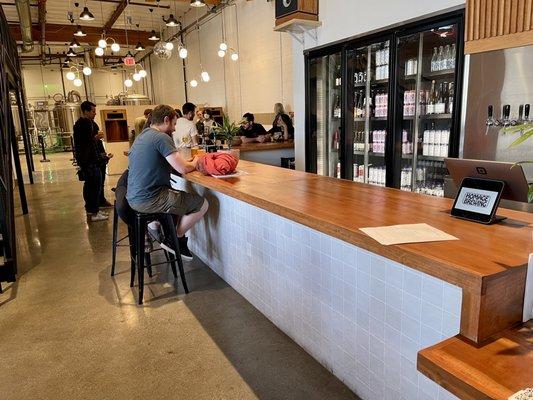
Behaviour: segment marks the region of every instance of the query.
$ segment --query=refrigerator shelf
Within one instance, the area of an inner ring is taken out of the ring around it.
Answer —
[[[357,117],[359,118],[354,118],[354,122],[365,122],[366,120],[366,118],[362,117],[361,118]]]
[[[370,120],[373,121],[387,121],[388,119],[388,117],[371,117]]]
[[[387,86],[389,82],[389,80],[388,79],[385,79],[381,80],[377,80],[371,81],[371,86],[383,86],[383,85]]]
[[[444,161],[444,157],[434,156],[422,155],[418,155],[417,158],[420,159],[431,161],[439,161],[443,162]]]
[[[449,114],[427,114],[429,115],[424,115],[420,117],[420,118],[424,120],[445,119],[451,119],[453,115]]]
[[[385,155],[385,153],[378,153],[372,152],[368,152],[369,157],[370,156],[377,157],[384,157]]]
[[[356,150],[352,152],[354,153],[352,154],[356,155],[360,155],[364,156],[365,152],[363,151]]]
[[[428,80],[432,80],[436,78],[441,78],[453,76],[456,72],[455,69],[448,69],[446,70],[437,71],[422,73],[422,77]]]

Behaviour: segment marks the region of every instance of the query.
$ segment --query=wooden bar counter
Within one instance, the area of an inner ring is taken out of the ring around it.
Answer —
[[[425,390],[442,390],[438,386],[430,388],[417,373],[417,353],[459,333],[461,345],[474,350],[482,347],[487,340],[521,323],[529,255],[533,250],[533,214],[501,209],[497,213],[508,217],[505,221],[490,226],[453,218],[449,214],[452,200],[330,178],[240,160],[238,170],[242,172],[238,177],[219,179],[193,172],[180,179],[180,187],[206,196],[211,205],[206,222],[191,233],[194,252],[262,312],[354,390],[362,398],[384,398],[386,390],[390,398],[416,398],[421,390],[431,398],[438,398]],[[362,232],[359,228],[413,223],[426,223],[458,238],[453,241],[383,246]],[[427,362],[421,371],[454,393],[463,396],[458,386],[438,378],[438,362]],[[379,377],[373,384],[368,383],[369,376]],[[218,235],[232,238],[219,242]]]
[[[477,343],[521,321],[528,255],[533,252],[533,215],[510,210],[500,209],[499,214],[508,217],[504,222],[492,225],[484,225],[453,218],[448,214],[452,204],[451,200],[319,176],[312,174],[241,161],[238,167],[248,175],[227,179],[215,179],[196,172],[186,175],[188,180],[254,205],[388,258],[463,288],[463,297],[461,321],[461,335]],[[424,222],[457,237],[458,241],[383,246],[359,230],[358,228]]]

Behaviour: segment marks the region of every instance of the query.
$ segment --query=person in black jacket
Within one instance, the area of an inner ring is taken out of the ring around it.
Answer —
[[[75,154],[76,161],[80,169],[81,175],[84,180],[83,195],[85,202],[85,207],[87,214],[92,222],[107,220],[108,215],[99,211],[99,205],[102,187],[102,165],[106,162],[102,159],[102,155],[98,140],[103,139],[103,134],[99,133],[99,127],[94,121],[96,114],[96,104],[85,100],[81,105],[82,116],[76,121],[73,131]]]

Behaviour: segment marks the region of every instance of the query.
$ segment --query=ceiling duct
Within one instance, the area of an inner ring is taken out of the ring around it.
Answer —
[[[19,18],[21,31],[22,41],[22,52],[31,52],[34,47],[32,36],[32,27],[30,7],[30,0],[15,0],[17,10]]]

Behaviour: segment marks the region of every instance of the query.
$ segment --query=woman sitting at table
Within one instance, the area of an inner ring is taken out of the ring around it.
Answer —
[[[274,140],[288,140],[294,138],[294,127],[291,118],[285,112],[283,105],[280,103],[276,103],[274,107],[274,111],[276,116],[272,124],[272,128],[267,132],[273,134]]]

